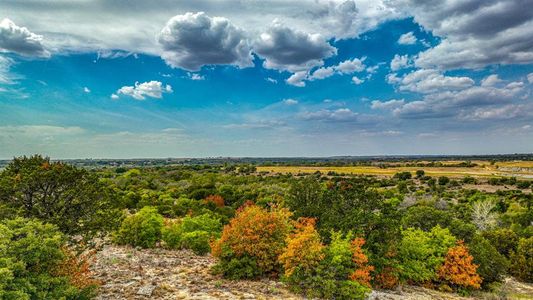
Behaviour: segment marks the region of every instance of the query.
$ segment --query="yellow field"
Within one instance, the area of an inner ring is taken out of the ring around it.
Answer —
[[[367,175],[392,176],[396,173],[408,171],[414,174],[416,171],[421,169],[425,171],[426,175],[433,176],[438,176],[461,177],[467,176],[480,177],[503,176],[513,176],[523,179],[533,179],[533,162],[526,162],[522,161],[516,162],[498,162],[492,166],[489,161],[474,161],[478,166],[469,168],[465,167],[405,167],[397,166],[385,168],[380,168],[376,166],[343,166],[339,167],[335,166],[330,167],[314,166],[258,166],[256,171],[263,172],[281,173],[283,174],[290,173],[294,174],[301,173],[312,173],[319,171],[324,174],[331,171],[338,173]],[[442,163],[447,164],[459,163],[459,162],[446,161]],[[515,168],[522,168],[518,170]]]

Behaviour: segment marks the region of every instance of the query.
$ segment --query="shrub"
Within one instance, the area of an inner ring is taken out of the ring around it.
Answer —
[[[211,239],[220,237],[220,233],[222,226],[220,220],[212,216],[212,214],[206,214],[194,217],[187,216],[180,220],[170,221],[162,228],[162,239],[165,243],[166,247],[174,249],[190,249],[199,255],[204,255],[210,251],[209,243]]]
[[[224,199],[222,196],[218,195],[210,195],[203,200],[207,203],[212,203],[217,207],[223,207],[224,205]]]
[[[511,265],[511,273],[519,279],[528,282],[533,282],[533,237],[519,239],[520,240],[516,251],[511,254],[512,267]]]
[[[499,228],[501,229],[496,229],[488,231],[483,232],[482,236],[486,239],[497,249],[499,253],[507,257],[508,258],[511,252],[515,251],[518,245],[519,239],[518,235],[513,231],[509,229],[505,228]]]
[[[147,248],[154,247],[161,238],[161,232],[163,225],[163,217],[158,213],[156,208],[148,206],[146,206],[136,213],[127,217],[122,223],[115,237],[115,241],[119,244],[125,244]]]
[[[94,295],[96,283],[88,278],[88,270],[85,264],[76,264],[69,266],[69,271],[65,272],[64,265],[81,261],[71,253],[64,250],[64,238],[55,225],[45,224],[35,220],[18,218],[0,223],[0,299],[91,299]]]
[[[320,237],[315,228],[315,219],[301,218],[297,224],[295,232],[289,235],[286,240],[287,245],[283,252],[279,257],[279,260],[282,264],[284,268],[284,276],[290,281],[294,281],[293,277],[299,277],[304,276],[312,272],[315,267],[325,258],[324,250],[324,246],[321,242]]]
[[[274,207],[270,211],[252,204],[247,204],[239,209],[234,218],[224,228],[221,238],[212,244],[212,255],[220,259],[219,266],[215,269],[226,275],[235,278],[242,276],[248,279],[250,275],[255,277],[260,274],[270,274],[278,272],[280,268],[278,258],[285,247],[285,240],[291,229],[290,212],[287,210]],[[257,272],[242,272],[237,268],[243,266],[238,262],[240,259],[244,259],[246,268],[250,266],[257,266]]]
[[[444,258],[449,248],[455,244],[456,240],[450,233],[448,229],[443,229],[439,226],[435,226],[430,232],[425,232],[419,229],[410,228],[403,231],[399,249],[399,256],[401,264],[401,277],[402,281],[407,281],[417,283],[424,283],[435,279],[438,267],[444,262]]]
[[[200,255],[204,255],[210,252],[210,246],[209,244],[211,236],[209,232],[205,231],[195,231],[191,232],[187,232],[183,233],[181,239],[181,243],[183,248],[191,249],[195,254]]]
[[[475,235],[469,245],[469,252],[474,258],[473,262],[478,265],[477,272],[482,279],[482,286],[486,286],[494,282],[498,282],[502,280],[507,271],[508,263],[504,256],[499,253],[495,247],[491,245],[491,243],[480,235]]]
[[[439,279],[445,280],[453,285],[465,288],[480,289],[481,278],[476,272],[478,266],[473,263],[473,258],[469,253],[467,248],[461,240],[456,246],[449,249],[447,253],[443,264],[439,267],[438,272]]]

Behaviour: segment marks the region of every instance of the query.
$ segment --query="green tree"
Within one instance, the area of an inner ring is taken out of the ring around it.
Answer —
[[[51,162],[49,158],[44,158],[38,154],[34,156],[15,158],[0,174],[0,205],[5,205],[19,211],[22,216],[36,218],[55,224],[63,232],[71,235],[76,234],[87,234],[109,230],[118,225],[117,220],[120,221],[120,213],[113,204],[111,190],[100,181],[97,176],[83,169],[59,162]]]

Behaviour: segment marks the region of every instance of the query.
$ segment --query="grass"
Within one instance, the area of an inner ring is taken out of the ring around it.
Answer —
[[[509,176],[515,176],[522,179],[529,178],[533,178],[533,170],[522,170],[518,172],[505,169],[502,170],[497,167],[512,167],[533,168],[533,162],[529,161],[498,162],[492,165],[487,161],[476,161],[477,166],[473,167],[413,167],[393,166],[386,168],[381,168],[377,166],[284,166],[261,166],[257,167],[257,171],[262,172],[267,172],[287,174],[288,173],[296,174],[301,173],[315,173],[317,170],[324,174],[330,172],[350,174],[365,175],[392,176],[399,172],[410,172],[414,175],[417,170],[424,170],[427,175],[436,177],[441,176],[445,176],[459,178],[467,176],[478,177]],[[442,162],[449,165],[457,162]]]

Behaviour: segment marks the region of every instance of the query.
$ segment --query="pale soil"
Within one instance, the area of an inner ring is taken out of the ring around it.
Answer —
[[[215,264],[215,260],[209,256],[198,256],[189,251],[173,251],[161,249],[137,249],[129,247],[106,245],[97,253],[93,269],[94,277],[102,282],[97,300],[110,299],[240,299],[305,299],[289,292],[282,283],[266,279],[258,281],[235,281],[225,280],[211,273],[210,268]],[[533,299],[533,285],[520,283],[509,279],[503,286],[501,295],[478,294],[476,298],[466,298],[450,293],[445,293],[420,287],[406,286],[400,291],[375,291],[371,294],[370,299],[377,300],[427,300],[433,299],[442,300],[477,299]]]

